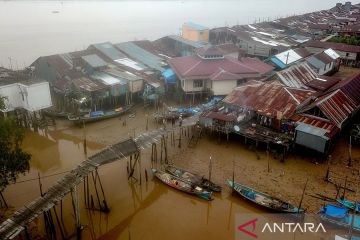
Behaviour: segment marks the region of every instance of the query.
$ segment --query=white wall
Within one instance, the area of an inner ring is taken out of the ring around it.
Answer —
[[[39,83],[33,84],[29,86],[23,84],[17,83],[9,85],[0,86],[0,95],[7,98],[5,101],[6,109],[2,111],[7,112],[12,111],[16,108],[23,108],[29,111],[36,111],[47,108],[52,106],[51,94],[50,93],[49,82]]]
[[[14,110],[16,108],[21,107],[23,103],[20,93],[20,89],[17,83],[8,85],[2,86],[0,86],[0,96],[2,97],[6,97],[5,102],[5,110],[1,110],[5,112],[6,112]]]
[[[23,104],[25,104],[23,106],[26,110],[31,111],[38,111],[52,106],[52,103],[50,91],[48,82],[43,82],[45,83],[39,83],[28,86],[20,84],[19,85],[25,89],[26,89],[28,95]]]
[[[212,81],[212,90],[215,96],[216,95],[228,95],[237,85],[237,80],[229,80],[225,81]]]

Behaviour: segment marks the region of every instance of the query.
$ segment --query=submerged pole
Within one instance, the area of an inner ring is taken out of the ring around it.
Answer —
[[[209,181],[211,181],[211,177],[212,167],[212,158],[210,155],[209,162]]]

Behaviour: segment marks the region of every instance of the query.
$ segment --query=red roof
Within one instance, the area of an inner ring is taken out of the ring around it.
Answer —
[[[324,30],[328,30],[330,29],[330,25],[326,24],[310,24],[308,25],[310,29],[315,29]]]
[[[179,77],[189,79],[208,78],[215,73],[221,70],[234,74],[242,74],[246,76],[241,76],[239,77],[249,77],[249,73],[253,77],[258,77],[258,76],[273,70],[273,67],[261,61],[256,59],[244,58],[239,61],[236,59],[230,57],[226,57],[222,59],[203,59],[198,56],[187,56],[185,57],[181,57],[170,59],[169,62],[170,65]]]
[[[315,93],[313,91],[289,88],[279,84],[272,83],[270,84],[257,81],[252,81],[247,84],[236,88],[223,100],[224,102],[244,108],[253,110],[263,115],[274,117],[278,119],[285,118],[289,119],[295,112],[297,106]]]
[[[345,52],[349,52],[360,53],[360,46],[350,45],[345,44],[341,43],[328,42],[324,42],[312,40],[313,41],[309,41],[306,43],[306,47],[312,47],[326,49],[332,48],[331,49]]]

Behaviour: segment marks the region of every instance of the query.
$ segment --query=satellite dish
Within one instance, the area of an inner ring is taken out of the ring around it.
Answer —
[[[237,133],[238,132],[240,131],[240,127],[236,125],[235,124],[234,129]]]

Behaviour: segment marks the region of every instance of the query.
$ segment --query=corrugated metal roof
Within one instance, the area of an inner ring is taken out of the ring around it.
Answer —
[[[329,93],[322,96],[318,98],[312,103],[299,111],[302,112],[306,112],[314,108],[314,107],[318,107],[325,116],[334,124],[341,129],[344,122],[358,107],[339,89]]]
[[[291,49],[284,52],[280,53],[274,56],[280,60],[283,64],[288,65],[301,59],[303,58],[293,50]]]
[[[341,57],[340,56],[340,55],[333,50],[333,49],[330,48],[324,51],[329,57],[330,57],[335,60]]]
[[[106,56],[111,59],[114,60],[125,58],[128,58],[118,50],[109,42],[104,42],[106,43],[101,43],[90,45],[94,47]]]
[[[317,118],[312,116],[306,115],[296,115],[296,116],[292,118],[292,119],[298,123],[300,123],[314,126],[315,127],[324,129],[326,132],[326,134],[325,135],[330,138],[331,138],[337,133],[341,130],[340,129],[328,120],[322,119]]]
[[[329,139],[326,135],[326,134],[328,131],[326,129],[320,128],[310,125],[302,123],[296,127],[297,132],[298,131],[301,131],[309,134],[318,136],[327,140]]]
[[[236,88],[227,96],[222,100],[226,103],[240,107],[254,110],[258,112],[259,114],[278,118],[278,119],[285,118],[289,119],[295,112],[297,106],[306,99],[313,95],[313,91],[289,88],[279,84],[273,83],[270,84],[257,81],[252,81],[247,84]]]
[[[100,80],[103,84],[112,86],[113,85],[125,85],[126,83],[127,82],[123,80],[112,76],[107,74],[103,72],[95,72],[91,77],[95,79]]]
[[[318,77],[318,76],[314,70],[309,66],[307,62],[301,62],[286,69],[278,72],[276,73],[284,85],[291,87],[308,89],[309,88],[305,85],[309,82],[313,80]]]
[[[125,42],[123,43],[114,44],[118,49],[126,54],[130,57],[146,65],[151,68],[161,71],[163,71],[164,60],[156,55],[153,54],[141,48],[135,44],[131,42]]]
[[[94,68],[103,67],[107,66],[107,63],[105,61],[95,54],[90,54],[92,55],[87,55],[82,57],[83,60],[92,67]]]
[[[96,82],[86,77],[81,77],[83,78],[80,78],[72,80],[73,84],[77,87],[86,91],[92,92],[104,89],[107,87],[103,84],[99,82]]]
[[[357,73],[351,76],[350,76],[344,80],[333,86],[328,92],[329,92],[333,91],[337,89],[341,89],[342,92],[357,106],[359,106],[360,104],[360,73]]]
[[[138,71],[142,71],[142,70],[146,69],[146,65],[145,67],[143,64],[136,62],[131,59],[127,58],[123,58],[114,60],[116,62],[127,67],[129,67]]]
[[[103,71],[106,72],[106,73],[118,78],[123,79],[127,81],[135,81],[142,80],[142,77],[141,77],[129,72],[120,71],[116,69],[110,68],[111,69],[107,69]]]

